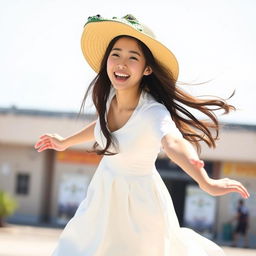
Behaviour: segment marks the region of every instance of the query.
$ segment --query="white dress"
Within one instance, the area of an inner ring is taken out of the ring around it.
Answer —
[[[61,234],[57,246],[51,256],[193,256],[221,256],[225,255],[219,246],[190,229],[180,227],[178,221],[169,192],[155,166],[156,159],[161,147],[161,138],[168,133],[176,133],[179,137],[181,135],[165,106],[157,102],[149,93],[142,91],[138,104],[131,116],[124,126],[112,133],[118,141],[119,145],[118,154],[111,156],[104,156],[101,161],[89,185],[86,196],[79,206],[74,216],[68,223]],[[98,118],[94,132],[96,140],[102,148],[106,142],[105,138],[100,129],[100,124]],[[112,99],[116,91],[111,87],[110,93],[107,103],[107,112]],[[109,150],[116,151],[112,145]]]

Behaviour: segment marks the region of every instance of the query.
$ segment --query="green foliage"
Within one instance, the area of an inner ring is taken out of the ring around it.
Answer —
[[[18,205],[16,200],[8,194],[5,192],[0,190],[0,218],[6,217],[12,214],[13,214],[16,209]]]

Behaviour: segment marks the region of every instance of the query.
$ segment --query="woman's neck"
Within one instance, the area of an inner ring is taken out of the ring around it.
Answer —
[[[138,103],[140,96],[140,90],[118,90],[114,89],[116,93],[115,97],[113,99],[113,105],[116,111],[119,112],[131,111],[135,109]]]

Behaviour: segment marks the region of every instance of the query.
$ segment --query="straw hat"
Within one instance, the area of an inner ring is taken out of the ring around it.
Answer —
[[[150,29],[138,22],[138,20],[133,16],[129,14],[121,18],[113,17],[112,19],[108,19],[104,18],[99,15],[88,17],[88,20],[84,26],[84,27],[81,39],[81,46],[83,54],[88,63],[94,71],[98,73],[100,68],[100,64],[108,45],[113,38],[120,35],[128,35],[136,38],[142,41],[151,51],[154,57],[162,64],[171,71],[175,80],[177,80],[178,76],[179,69],[177,60],[173,53],[166,47],[163,44],[156,40],[154,35]]]

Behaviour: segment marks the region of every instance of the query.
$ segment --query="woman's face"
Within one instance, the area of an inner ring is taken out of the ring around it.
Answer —
[[[146,65],[146,61],[144,56],[136,40],[127,37],[123,37],[117,40],[112,49],[108,57],[107,62],[107,73],[110,80],[115,89],[128,89],[132,87],[139,87],[141,80],[144,75],[149,75],[152,71],[150,67]]]

